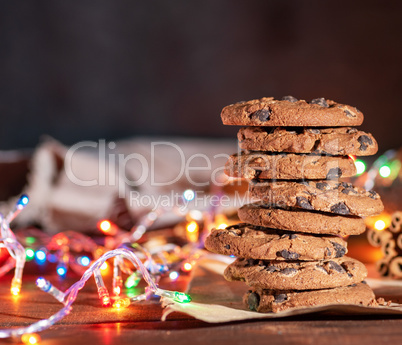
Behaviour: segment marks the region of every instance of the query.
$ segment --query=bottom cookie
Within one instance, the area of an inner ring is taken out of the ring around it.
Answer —
[[[243,296],[243,301],[250,310],[260,312],[279,312],[294,308],[320,306],[334,304],[355,304],[365,306],[373,306],[377,305],[373,291],[365,282],[354,284],[349,286],[330,289],[299,291],[281,291],[257,289],[250,290]]]

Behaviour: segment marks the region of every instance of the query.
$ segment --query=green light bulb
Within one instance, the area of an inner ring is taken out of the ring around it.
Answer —
[[[29,236],[28,238],[27,236],[25,240],[28,245],[31,245],[35,243],[36,241],[37,240],[33,237]]]
[[[28,247],[25,251],[26,255],[26,260],[29,261],[33,259],[35,255],[35,253],[33,249],[29,248]]]
[[[366,169],[366,165],[362,160],[358,160],[358,158],[355,162],[356,169],[357,171],[357,175],[360,175],[364,173]]]
[[[390,176],[391,172],[391,170],[389,166],[388,165],[384,165],[380,167],[379,172],[379,173],[382,178],[386,178]]]
[[[190,296],[184,293],[180,292],[175,292],[174,295],[174,300],[180,303],[188,303],[192,300]]]
[[[129,289],[132,288],[136,287],[139,283],[141,281],[141,277],[138,277],[136,273],[134,273],[128,277],[125,283],[125,287]]]

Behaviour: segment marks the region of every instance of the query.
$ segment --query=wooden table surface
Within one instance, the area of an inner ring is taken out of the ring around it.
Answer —
[[[176,312],[169,315],[166,322],[160,321],[163,310],[157,300],[135,304],[124,310],[118,311],[101,307],[97,296],[95,284],[91,280],[78,295],[71,314],[54,326],[40,334],[42,338],[41,344],[84,344],[88,345],[113,344],[224,344],[228,343],[251,344],[340,344],[344,345],[353,344],[384,344],[389,343],[398,344],[402,342],[402,317],[395,316],[387,317],[327,316],[315,315],[274,320],[237,322],[222,324],[209,324]],[[0,327],[5,328],[28,325],[43,318],[47,318],[60,309],[61,304],[35,286],[35,280],[38,275],[24,275],[23,291],[19,297],[12,297],[9,292],[11,276],[9,275],[0,279]],[[62,289],[70,286],[78,277],[69,278],[66,282],[58,282],[58,277],[52,276],[48,279]],[[187,282],[185,276],[171,287],[165,284],[165,288],[183,290]],[[16,339],[7,339],[0,342],[6,344],[14,344],[20,342]]]

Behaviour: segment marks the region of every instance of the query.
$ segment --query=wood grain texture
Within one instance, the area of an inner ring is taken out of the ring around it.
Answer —
[[[41,333],[42,344],[51,345],[55,344],[66,345],[93,344],[100,345],[117,344],[121,345],[132,344],[207,344],[268,344],[272,345],[297,344],[337,344],[348,345],[363,344],[368,345],[389,342],[399,343],[402,336],[402,317],[383,317],[379,318],[350,316],[310,315],[296,318],[288,318],[279,320],[238,322],[223,324],[208,324],[176,312],[169,315],[166,322],[161,322],[162,309],[157,300],[134,305],[127,309],[119,312],[101,307],[96,293],[96,287],[91,279],[79,294],[70,315],[48,330]],[[50,296],[38,290],[34,283],[36,275],[25,275],[21,296],[15,299],[9,294],[11,275],[0,279],[0,328],[24,326],[48,317],[60,309],[61,305]],[[184,291],[188,278],[183,276],[177,283],[172,284],[167,281],[162,281],[162,287]],[[79,278],[70,278],[64,283],[58,281],[56,275],[47,278],[63,290]],[[399,290],[384,291],[383,295],[393,299],[393,295],[402,294]],[[15,340],[7,339],[0,342],[6,344],[15,344]],[[110,283],[106,277],[106,284]]]

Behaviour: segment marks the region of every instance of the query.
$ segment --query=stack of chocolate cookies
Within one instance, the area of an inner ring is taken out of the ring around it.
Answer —
[[[249,195],[259,201],[242,206],[237,213],[242,223],[222,229],[214,229],[206,240],[205,246],[212,252],[237,256],[236,260],[226,268],[224,275],[228,281],[243,280],[252,288],[244,295],[244,301],[250,310],[261,312],[277,312],[292,308],[341,303],[346,304],[376,305],[375,297],[371,289],[364,281],[368,272],[361,262],[346,256],[347,250],[346,236],[362,234],[366,230],[363,217],[377,214],[384,210],[379,194],[340,181],[340,177],[353,177],[356,173],[354,161],[349,155],[363,156],[375,154],[378,146],[372,135],[352,128],[363,123],[363,114],[356,108],[320,98],[308,102],[288,96],[280,100],[265,98],[230,105],[224,108],[221,115],[224,124],[248,126],[240,129],[238,133],[240,152],[231,156],[225,167],[226,174],[232,177],[243,178],[249,180]]]

